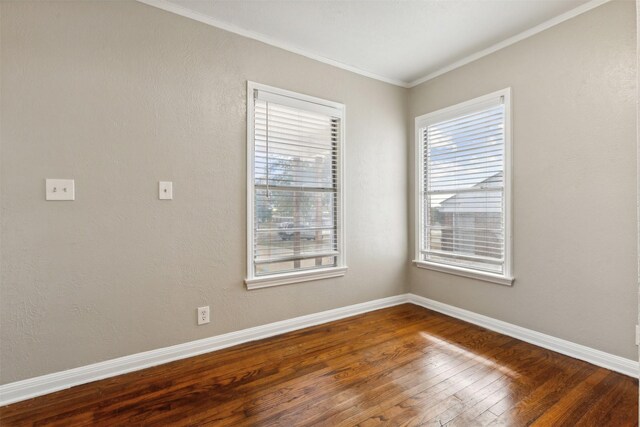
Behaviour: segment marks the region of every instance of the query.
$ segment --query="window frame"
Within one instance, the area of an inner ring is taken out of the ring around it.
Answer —
[[[514,283],[513,270],[512,193],[512,156],[511,87],[504,89],[416,117],[414,133],[415,139],[415,192],[414,196],[415,232],[415,250],[413,263],[417,267],[509,286]],[[503,98],[504,108],[504,164],[503,177],[504,199],[504,231],[505,235],[504,256],[504,273],[500,274],[424,260],[421,253],[425,230],[424,220],[421,208],[423,204],[424,194],[424,179],[425,169],[423,160],[424,150],[423,142],[420,131],[429,125],[470,113],[490,105]]]
[[[315,97],[254,82],[247,80],[247,142],[247,228],[247,274],[244,281],[248,290],[291,284],[315,280],[344,276],[348,269],[346,262],[345,188],[344,181],[345,150],[344,146],[346,125],[346,108],[344,104]],[[255,158],[254,121],[255,101],[254,94],[255,90],[267,92],[277,95],[292,98],[292,102],[297,103],[297,108],[304,109],[303,104],[308,103],[339,110],[340,114],[340,128],[338,144],[337,181],[337,197],[338,202],[336,220],[337,218],[336,231],[337,245],[339,254],[335,256],[337,265],[297,272],[278,273],[256,276],[255,272],[254,259],[255,173]]]

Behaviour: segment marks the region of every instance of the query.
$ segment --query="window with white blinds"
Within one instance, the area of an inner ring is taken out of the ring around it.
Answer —
[[[247,286],[265,283],[269,285],[273,277],[286,283],[297,281],[300,276],[315,278],[318,272],[336,276],[336,270],[344,265],[342,233],[342,127],[344,108],[339,104],[250,82],[248,91],[249,175],[249,268]]]
[[[510,252],[510,170],[509,166],[510,148],[508,123],[510,91],[505,90],[417,118],[416,125],[419,152],[418,161],[418,228],[417,263],[445,271],[468,273],[471,277],[503,279],[497,281],[511,283]]]

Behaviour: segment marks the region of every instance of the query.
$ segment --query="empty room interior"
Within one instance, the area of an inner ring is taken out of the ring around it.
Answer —
[[[638,426],[638,205],[638,2],[625,0],[0,0],[0,426],[117,426]]]

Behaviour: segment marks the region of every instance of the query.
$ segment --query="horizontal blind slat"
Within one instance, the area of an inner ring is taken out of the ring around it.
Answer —
[[[498,113],[486,116],[473,120],[471,120],[449,128],[441,127],[434,127],[429,131],[425,133],[431,137],[436,137],[450,133],[457,132],[463,132],[468,129],[472,129],[481,127],[485,126],[489,123],[494,123],[502,125],[502,114]]]
[[[431,145],[430,149],[437,150],[443,149],[451,145],[452,141],[456,141],[458,143],[467,141],[482,140],[494,138],[503,134],[502,128],[498,128],[494,125],[489,125],[481,128],[470,129],[465,132],[456,133],[452,133],[440,136],[434,136],[430,134],[428,136],[428,140]]]
[[[463,148],[452,152],[433,154],[429,156],[430,161],[447,159],[452,160],[458,158],[458,159],[468,157],[475,160],[482,156],[489,157],[501,155],[502,151],[502,147],[498,145],[481,145],[481,146],[469,148]],[[490,155],[489,153],[496,153]]]
[[[479,138],[474,136],[468,138],[457,140],[453,143],[448,144],[437,147],[431,147],[425,151],[427,154],[431,154],[433,152],[437,152],[444,153],[456,151],[463,148],[470,148],[476,145],[500,145],[503,139],[502,133],[498,134],[484,136]]]
[[[297,108],[255,100],[254,127],[254,247],[253,252],[256,275],[311,269],[335,265],[337,252],[338,181],[338,144],[341,129],[339,119],[316,112],[306,112]],[[301,106],[305,104],[297,101],[291,105]]]
[[[431,128],[437,127],[441,129],[445,129],[453,127],[463,126],[468,123],[482,118],[490,116],[494,114],[498,114],[503,115],[503,111],[501,111],[502,106],[497,106],[486,110],[474,113],[469,114],[432,124],[425,129],[425,133]]]
[[[422,240],[422,255],[428,260],[442,261],[469,268],[497,272],[502,271],[505,246],[504,231],[504,200],[502,175],[504,164],[504,109],[501,104],[487,109],[426,126],[421,133],[423,148],[424,187],[423,196],[423,220],[425,227]]]

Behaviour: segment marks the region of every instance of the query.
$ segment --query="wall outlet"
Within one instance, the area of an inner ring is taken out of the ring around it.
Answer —
[[[201,325],[206,324],[210,322],[210,311],[209,306],[206,306],[202,307],[198,307],[197,310],[197,321],[198,325]]]

